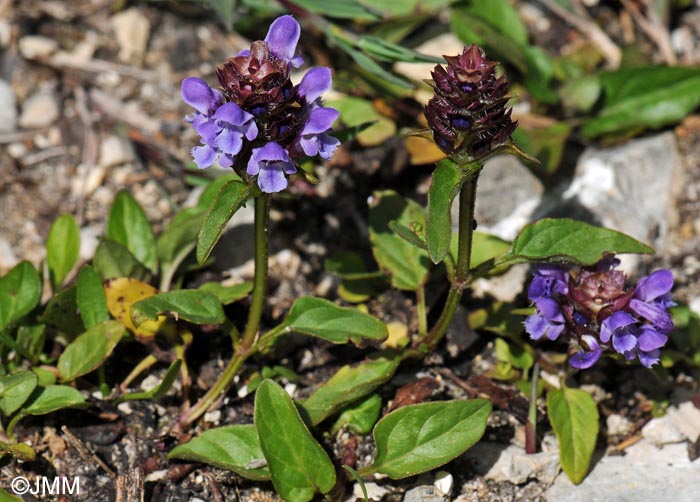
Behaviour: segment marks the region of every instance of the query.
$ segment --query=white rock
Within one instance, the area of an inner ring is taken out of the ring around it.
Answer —
[[[438,471],[435,475],[434,485],[438,492],[443,495],[449,497],[451,494],[454,484],[454,480],[453,476],[449,472],[443,471]]]
[[[13,159],[18,159],[24,156],[27,152],[27,148],[25,144],[20,142],[15,142],[7,145],[7,152]]]
[[[99,164],[103,167],[109,167],[130,162],[133,160],[133,156],[132,152],[121,138],[116,135],[110,135],[103,139],[100,145]]]
[[[45,58],[51,55],[57,50],[58,46],[57,42],[50,38],[38,35],[29,35],[21,38],[18,44],[20,52],[24,58],[29,59]]]
[[[440,494],[439,494],[434,486],[421,485],[407,491],[404,496],[403,502],[443,502],[447,499]]]
[[[626,449],[626,456],[606,456],[592,466],[592,470],[580,485],[575,485],[562,473],[544,495],[545,500],[561,502],[697,502],[700,491],[700,462],[689,462],[686,444],[669,445],[660,450],[646,441],[641,441]]]
[[[511,445],[504,449],[502,444],[487,442],[480,442],[467,452],[466,457],[473,461],[477,470],[487,478],[496,481],[506,481],[516,484],[522,484],[533,478],[547,484],[552,483],[560,470],[559,456],[557,451],[527,454],[523,448]]]
[[[674,406],[668,409],[667,415],[685,437],[692,442],[696,442],[700,436],[700,410],[695,407],[693,403],[689,401],[685,401],[678,406],[679,407]]]
[[[566,204],[574,204],[567,213],[581,212],[581,207],[603,226],[624,232],[639,240],[662,247],[668,228],[672,226],[678,217],[674,202],[677,192],[683,184],[683,166],[673,132],[669,132],[629,141],[622,145],[603,149],[588,148],[578,161],[574,179],[563,195],[569,202],[559,206],[559,213],[566,211]]]
[[[40,128],[48,126],[54,122],[59,116],[59,106],[53,93],[45,91],[39,91],[31,96],[23,103],[22,110],[19,120],[20,127],[27,129]]]
[[[122,413],[125,415],[129,415],[134,412],[133,411],[128,402],[122,402],[117,405],[117,409]]]
[[[629,419],[618,414],[613,414],[606,417],[607,432],[608,436],[625,436],[630,432],[632,428],[632,424]]]
[[[2,275],[17,264],[19,260],[14,253],[12,247],[8,241],[4,237],[0,236],[0,275]]]
[[[415,48],[415,50],[426,55],[438,57],[445,55],[454,55],[461,54],[465,44],[449,31],[444,34],[431,39]],[[435,66],[435,63],[410,63],[400,62],[395,64],[394,69],[396,72],[406,76],[415,81],[419,82],[430,77],[430,73]]]
[[[682,442],[686,439],[673,420],[667,415],[659,418],[655,418],[649,421],[642,429],[642,436],[656,446],[661,446],[669,444]]]
[[[113,30],[120,48],[119,57],[123,61],[129,63],[141,63],[147,46],[150,30],[150,21],[142,14],[141,10],[135,7],[123,11],[111,17],[111,21]]]
[[[80,229],[80,246],[79,255],[80,259],[88,261],[92,258],[99,243],[99,237],[103,232],[101,227],[97,226],[88,226]]]
[[[389,490],[375,483],[371,482],[364,483],[367,494],[367,498],[371,501],[380,501]],[[355,483],[353,486],[353,496],[350,500],[353,502],[358,498],[363,499],[363,493],[361,488],[359,484]]]
[[[521,293],[529,273],[529,265],[523,264],[512,266],[505,274],[487,279],[478,279],[473,282],[471,287],[473,295],[478,298],[482,298],[490,296],[499,301],[506,302],[512,302]]]
[[[161,380],[157,376],[150,374],[144,378],[141,382],[139,387],[142,391],[146,392],[150,391],[160,385]]]
[[[222,414],[221,410],[214,410],[205,413],[203,418],[205,422],[214,424],[218,424],[221,419]]]
[[[478,194],[475,210],[475,218],[478,224],[478,230],[495,235],[507,240],[512,240],[525,225],[531,220],[536,208],[540,205],[544,189],[542,184],[523,163],[513,156],[501,155],[488,160],[478,180]],[[452,208],[452,219],[455,230],[458,222],[458,202],[456,198]]]
[[[14,91],[11,85],[7,81],[0,79],[0,132],[12,132],[15,130],[17,121],[16,100]]]

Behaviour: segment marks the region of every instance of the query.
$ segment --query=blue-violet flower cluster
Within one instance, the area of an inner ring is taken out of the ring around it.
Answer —
[[[196,110],[186,118],[201,137],[201,145],[192,149],[193,159],[199,168],[207,168],[217,163],[221,166],[245,171],[249,176],[256,176],[259,187],[265,193],[279,192],[288,186],[287,176],[296,172],[299,160],[304,156],[330,158],[340,141],[329,134],[332,125],[339,115],[337,110],[322,106],[321,95],[331,88],[331,73],[328,67],[311,68],[296,86],[290,80],[291,69],[301,66],[303,59],[295,53],[300,34],[300,26],[291,15],[278,17],[271,25],[265,40],[254,42],[249,50],[242,51],[216,70],[222,91],[210,87],[204,80],[194,77],[187,78],[182,82],[181,91],[184,101]]]
[[[623,272],[615,269],[620,260],[608,256],[592,267],[577,268],[553,265],[541,265],[534,268],[534,277],[528,291],[529,297],[536,307],[536,312],[525,320],[525,331],[535,340],[545,337],[554,341],[564,333],[578,350],[570,358],[571,366],[581,369],[588,368],[595,364],[604,351],[620,353],[628,360],[638,359],[642,365],[649,367],[659,361],[660,351],[674,327],[668,309],[676,304],[669,297],[673,284],[673,274],[668,270],[658,270],[647,276],[641,278],[633,288],[626,288],[626,278]]]

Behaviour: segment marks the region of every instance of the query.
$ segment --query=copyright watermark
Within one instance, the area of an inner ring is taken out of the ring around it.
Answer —
[[[65,477],[47,477],[39,476],[32,480],[22,476],[12,478],[10,485],[10,490],[15,494],[19,496],[29,494],[36,496],[57,495],[75,495],[80,494],[80,478],[76,476],[71,478]]]

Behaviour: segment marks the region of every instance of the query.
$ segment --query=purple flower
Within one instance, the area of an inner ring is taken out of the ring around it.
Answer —
[[[295,173],[297,164],[304,156],[330,158],[340,142],[329,134],[338,114],[337,110],[322,106],[321,95],[331,88],[331,70],[324,67],[313,68],[306,73],[299,84],[295,86],[290,79],[291,68],[301,66],[303,59],[295,54],[300,35],[300,26],[291,15],[278,17],[271,25],[264,41],[254,41],[250,48],[229,59],[216,70],[223,92],[211,88],[200,78],[186,78],[182,84],[183,99],[197,111],[186,119],[200,135],[202,145],[193,148],[192,154],[198,167],[205,168],[217,163],[223,167],[231,167],[245,179],[244,169],[251,176],[258,176],[258,184],[263,192],[270,193],[280,191],[287,186],[287,174]]]
[[[650,275],[644,277],[639,280],[633,296],[629,303],[630,309],[641,317],[651,322],[654,327],[660,332],[664,334],[670,333],[674,327],[670,315],[666,310],[676,304],[670,299],[670,291],[673,286],[673,276],[671,271],[667,270],[657,270]]]
[[[560,294],[564,295],[568,293],[568,270],[562,267],[551,265],[538,265],[533,268],[534,277],[528,291],[528,295],[531,300],[543,297],[551,297],[556,294]]]
[[[590,335],[584,335],[580,338],[583,346],[584,342],[587,345],[588,351],[582,346],[580,350],[570,358],[570,365],[578,369],[585,369],[589,368],[595,364],[601,356],[603,351],[595,337]]]
[[[250,175],[258,175],[258,184],[261,190],[266,193],[278,192],[286,188],[288,184],[285,174],[292,174],[296,172],[296,168],[290,159],[288,152],[277,143],[271,142],[262,147],[254,149],[247,166],[247,173]]]
[[[638,320],[630,314],[624,311],[617,311],[603,321],[600,330],[600,341],[607,344],[612,338],[612,345],[615,351],[621,354],[624,354],[636,348],[637,344],[637,338],[635,332]]]
[[[537,298],[535,301],[537,312],[526,319],[525,324],[526,332],[530,335],[533,340],[537,340],[546,335],[549,340],[556,340],[565,328],[565,319],[559,305],[556,300],[549,298]]]

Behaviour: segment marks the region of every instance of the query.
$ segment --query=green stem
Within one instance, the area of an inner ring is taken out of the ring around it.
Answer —
[[[181,415],[176,428],[178,431],[182,431],[206,412],[209,407],[225,392],[247,358],[255,352],[256,348],[255,344],[263,311],[266,291],[268,270],[268,232],[270,196],[265,193],[254,199],[255,218],[254,222],[255,232],[255,273],[251,304],[247,323],[239,344],[234,347],[234,354],[226,367],[216,382],[194,406]]]
[[[420,286],[416,292],[417,298],[416,300],[417,304],[418,330],[419,336],[422,338],[426,336],[428,332],[427,323],[427,312],[426,305],[425,290],[424,286]]]
[[[426,353],[436,346],[445,334],[459,304],[463,292],[470,283],[470,263],[472,243],[475,199],[479,170],[476,170],[471,176],[467,177],[460,191],[459,198],[458,241],[457,261],[450,289],[444,306],[439,319],[427,335],[419,339],[416,345]]]
[[[537,387],[539,375],[539,364],[535,362],[532,373],[531,386],[529,409],[528,414],[528,420],[525,428],[526,438],[526,454],[532,454],[536,453],[537,414],[537,397],[538,391]]]

